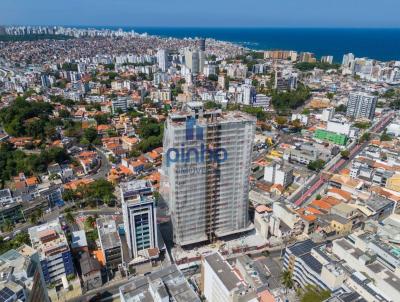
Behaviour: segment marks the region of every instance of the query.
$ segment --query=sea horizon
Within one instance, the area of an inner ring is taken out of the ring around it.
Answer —
[[[354,53],[357,57],[366,57],[383,61],[400,60],[400,28],[340,28],[304,27],[300,28],[286,27],[164,27],[154,26],[150,27],[140,26],[94,26],[94,28],[116,29],[121,28],[127,31],[133,30],[139,33],[146,33],[163,37],[186,38],[193,38],[198,37],[209,38],[234,43],[253,50],[260,50],[281,49],[313,52],[318,58],[327,55],[332,55],[335,62],[340,63],[344,54],[350,52]]]
[[[319,58],[322,56],[331,55],[334,57],[334,62],[340,63],[344,54],[351,52],[358,57],[366,57],[382,61],[400,60],[400,28],[396,27],[373,27],[369,28],[363,27],[295,27],[207,27],[147,26],[125,26],[111,25],[107,26],[97,25],[41,25],[44,26],[59,26],[81,28],[110,29],[113,30],[122,29],[125,31],[134,31],[140,34],[146,33],[152,35],[163,37],[184,38],[194,38],[198,37],[214,39],[233,43],[256,51],[278,49],[312,52]]]

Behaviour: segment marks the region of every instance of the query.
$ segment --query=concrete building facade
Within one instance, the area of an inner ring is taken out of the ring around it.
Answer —
[[[212,240],[216,238],[244,231],[249,228],[248,207],[249,178],[253,143],[255,131],[255,118],[240,112],[223,113],[219,110],[213,111],[204,111],[201,103],[191,102],[185,111],[175,114],[171,114],[167,119],[164,131],[164,152],[161,176],[161,193],[169,205],[173,225],[174,241],[180,245],[185,245]]]

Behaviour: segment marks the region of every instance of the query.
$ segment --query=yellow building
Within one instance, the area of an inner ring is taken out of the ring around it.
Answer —
[[[348,234],[350,233],[352,229],[352,225],[353,225],[351,220],[343,218],[337,215],[332,215],[336,217],[331,217],[332,219],[330,225],[332,229],[336,231],[337,234]]]
[[[398,174],[395,174],[387,180],[386,187],[387,188],[394,191],[399,192],[400,192],[400,174],[396,173]]]

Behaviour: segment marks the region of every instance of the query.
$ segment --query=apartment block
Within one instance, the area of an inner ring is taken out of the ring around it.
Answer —
[[[18,301],[32,302],[39,301],[49,302],[46,286],[46,284],[41,267],[39,256],[36,250],[27,245],[23,245],[16,249],[9,250],[0,256],[0,300],[9,302]]]
[[[254,288],[249,285],[219,253],[214,253],[203,258],[202,263],[202,280],[203,294],[208,302],[229,302],[240,301],[244,302],[249,301],[255,301],[257,296]]]
[[[96,223],[97,227],[99,236],[100,246],[102,250],[106,265],[108,269],[114,270],[118,269],[119,265],[122,264],[122,255],[121,242],[117,228],[115,220],[107,218],[97,218]]]
[[[148,249],[157,247],[157,234],[156,213],[155,202],[152,196],[151,197],[152,190],[150,182],[141,180],[120,183],[124,225],[126,234],[127,242],[129,249],[130,257],[135,258],[139,256],[139,252]]]
[[[199,302],[201,301],[192,288],[182,273],[175,264],[152,272],[145,276],[135,276],[128,284],[124,285],[119,288],[120,298],[121,302],[135,302],[139,301],[154,302],[165,301],[188,302]]]
[[[58,284],[68,276],[76,274],[73,265],[71,252],[65,235],[61,227],[59,219],[57,219],[44,224],[29,228],[28,232],[31,240],[32,246],[39,254],[40,262],[46,284],[52,284],[50,283]]]
[[[374,118],[377,101],[377,97],[363,92],[351,92],[348,99],[346,115],[357,119],[360,118],[364,118],[372,120]]]
[[[272,164],[265,167],[264,172],[264,180],[268,182],[273,184],[277,184],[281,185],[285,188],[292,184],[294,180],[293,172],[293,168],[288,166],[284,166],[277,163],[272,163]]]
[[[202,103],[191,101],[183,111],[170,114],[165,124],[163,148],[164,152],[161,176],[161,193],[169,205],[173,225],[174,241],[179,245],[185,245],[207,241],[244,231],[249,228],[248,205],[249,180],[252,150],[255,131],[255,118],[240,112],[234,112],[224,113],[220,110],[210,111],[203,110]]]

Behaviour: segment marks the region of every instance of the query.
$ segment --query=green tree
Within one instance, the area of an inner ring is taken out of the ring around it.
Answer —
[[[29,222],[34,225],[36,225],[38,221],[38,218],[36,214],[34,213],[32,213],[29,218]]]
[[[19,247],[24,244],[28,244],[29,245],[31,244],[30,239],[30,238],[27,232],[22,232],[18,234],[12,239],[7,241],[5,241],[1,236],[0,239],[0,254],[2,254],[6,252],[11,249],[15,249]]]
[[[221,105],[216,103],[217,102],[212,101],[208,101],[204,103],[204,108],[207,109],[217,109],[221,108]]]
[[[65,218],[67,222],[71,224],[75,222],[75,219],[72,213],[71,212],[67,212],[69,213],[66,213]]]
[[[76,196],[73,190],[68,189],[64,190],[64,191],[62,195],[63,200],[68,201],[72,201],[77,198],[76,197]]]
[[[60,119],[61,118],[69,118],[71,115],[69,111],[64,109],[62,109],[58,111]]]
[[[343,104],[338,105],[340,106],[335,107],[335,111],[338,112],[346,112],[347,108],[347,106]]]
[[[214,74],[210,74],[208,77],[209,80],[212,81],[216,81],[214,82],[218,81],[218,76]]]
[[[40,220],[43,216],[43,210],[41,208],[37,208],[35,211],[35,213]]]
[[[349,150],[342,150],[341,153],[341,157],[347,159],[349,158],[350,152]]]
[[[275,118],[275,122],[281,127],[284,126],[287,122],[287,118],[283,116],[278,116]]]
[[[281,92],[273,92],[272,97],[272,102],[271,102],[275,109],[279,112],[285,113],[291,110],[291,109],[295,109],[301,106],[310,98],[311,94],[309,88],[302,84],[299,84],[297,89],[293,91]]]
[[[99,114],[94,117],[95,121],[96,119],[97,124],[101,125],[105,125],[108,124],[109,120],[109,117],[111,117],[107,114]]]
[[[295,67],[300,70],[303,71],[310,71],[316,68],[324,70],[333,69],[338,69],[340,68],[340,64],[332,64],[324,62],[317,62],[313,63],[305,62],[301,62],[296,64],[295,63]]]
[[[370,133],[366,132],[361,136],[361,137],[359,141],[361,142],[359,143],[362,143],[370,140]]]
[[[380,137],[380,141],[391,141],[393,139],[392,136],[386,133],[386,129],[381,135]]]
[[[93,128],[88,128],[84,130],[83,138],[84,137],[89,143],[93,143],[96,140],[97,136],[97,130]]]
[[[1,226],[2,231],[5,232],[11,232],[13,230],[14,226],[14,225],[10,219],[6,219]]]
[[[294,285],[293,278],[291,271],[287,270],[285,270],[284,272],[283,270],[281,277],[281,281],[285,288],[287,293],[287,290],[293,288]]]
[[[334,93],[330,92],[329,91],[326,95],[328,99],[332,100],[334,97]]]
[[[322,289],[312,285],[307,285],[304,290],[301,291],[301,302],[322,302],[329,298],[331,295],[330,291],[326,290],[322,290]]]
[[[294,119],[296,120],[291,121],[290,125],[291,123],[291,125],[294,129],[299,131],[300,130],[304,127],[303,126],[299,119]]]
[[[28,135],[37,138],[45,138],[45,127],[50,121],[49,117],[54,109],[51,104],[43,102],[29,102],[23,97],[17,97],[15,101],[8,106],[0,110],[0,121],[7,133],[15,137],[26,136]]]
[[[88,216],[85,221],[84,224],[86,229],[93,229],[95,221],[95,218],[92,216]]]
[[[371,125],[371,123],[369,122],[357,122],[353,124],[353,126],[358,128],[361,129],[368,129]]]
[[[308,169],[312,170],[313,171],[319,171],[324,168],[325,162],[323,160],[319,159],[316,160],[311,162],[307,165]]]

